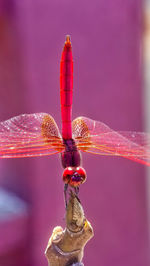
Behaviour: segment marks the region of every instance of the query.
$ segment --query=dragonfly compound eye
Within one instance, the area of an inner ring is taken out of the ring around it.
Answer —
[[[75,172],[73,167],[68,167],[64,169],[63,176],[63,181],[67,184],[71,183],[70,182],[70,180],[74,173]]]
[[[85,169],[81,167],[77,167],[76,170],[76,171],[78,175],[79,177],[80,175],[80,179],[81,181],[80,182],[81,184],[85,182],[86,180],[86,173]]]
[[[81,167],[68,167],[64,169],[63,177],[63,181],[67,184],[68,184],[73,187],[76,187],[85,182],[86,178],[86,174],[85,170]]]
[[[67,184],[68,184],[73,187],[76,187],[80,185],[85,182],[86,178],[86,173],[84,169],[85,168],[79,167],[68,167],[64,169],[63,177],[63,181]]]

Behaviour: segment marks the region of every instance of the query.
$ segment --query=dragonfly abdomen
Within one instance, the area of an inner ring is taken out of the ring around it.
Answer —
[[[72,128],[71,123],[72,109],[72,105],[73,85],[73,64],[72,49],[70,39],[69,35],[68,37],[67,35],[66,40],[62,54],[60,66],[60,86],[61,106],[62,126],[62,135],[63,139],[71,139],[72,137]]]

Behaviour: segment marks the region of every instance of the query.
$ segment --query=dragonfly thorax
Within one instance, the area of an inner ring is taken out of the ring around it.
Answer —
[[[81,165],[81,157],[80,153],[77,149],[75,142],[73,139],[68,139],[70,140],[65,140],[63,141],[65,146],[65,151],[61,153],[61,157],[62,165],[64,168],[71,166],[69,167],[77,167]]]

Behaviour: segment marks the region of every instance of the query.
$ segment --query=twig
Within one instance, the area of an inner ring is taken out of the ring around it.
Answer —
[[[49,266],[65,266],[74,265],[79,266],[83,265],[81,261],[83,257],[83,253],[84,247],[89,240],[93,237],[93,230],[90,224],[85,217],[83,209],[79,199],[77,197],[73,192],[71,192],[66,212],[66,229],[64,230],[59,226],[55,227],[53,231],[52,235],[49,240],[45,253],[48,260]]]

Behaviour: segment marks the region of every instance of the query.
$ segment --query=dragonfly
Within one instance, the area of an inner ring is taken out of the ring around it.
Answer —
[[[126,131],[115,131],[105,124],[86,117],[79,117],[72,121],[72,109],[73,87],[73,60],[71,40],[69,35],[67,35],[65,41],[62,53],[60,65],[60,97],[61,107],[62,129],[61,134],[53,117],[46,113],[23,114],[12,118],[6,121],[0,123],[0,158],[15,158],[39,156],[50,155],[60,153],[62,165],[64,169],[62,176],[62,178],[65,184],[64,186],[65,198],[68,185],[78,193],[80,184],[84,183],[86,179],[86,171],[81,165],[81,151],[84,152],[102,155],[117,156],[123,157],[145,165],[150,166],[150,135],[147,133]]]

